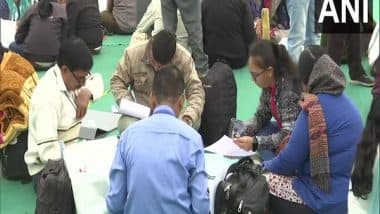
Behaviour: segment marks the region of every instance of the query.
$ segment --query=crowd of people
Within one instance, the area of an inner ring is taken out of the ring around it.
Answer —
[[[142,120],[126,115],[120,118],[118,126],[120,137],[110,175],[110,186],[105,200],[110,213],[209,213],[209,198],[202,137],[198,132],[204,104],[209,101],[204,89],[213,86],[204,80],[213,64],[220,61],[233,69],[248,67],[252,80],[261,90],[258,107],[252,118],[244,123],[245,129],[242,135],[232,139],[237,146],[248,151],[257,151],[263,161],[262,168],[267,175],[270,195],[267,211],[271,213],[347,213],[350,180],[354,196],[366,199],[378,190],[379,118],[380,61],[379,56],[379,24],[372,26],[373,35],[369,47],[369,60],[375,80],[368,76],[361,63],[360,34],[327,34],[327,47],[321,47],[321,35],[314,31],[315,0],[221,0],[154,0],[150,1],[108,0],[106,11],[99,11],[98,0],[0,0],[1,18],[17,21],[15,41],[9,45],[9,50],[25,58],[38,70],[47,70],[34,89],[29,108],[28,143],[25,160],[36,191],[40,182],[41,174],[48,160],[61,160],[61,142],[70,142],[78,138],[80,122],[89,104],[102,96],[104,88],[101,75],[91,73],[93,54],[101,54],[104,36],[114,34],[133,34],[131,42],[120,59],[110,80],[104,80],[110,87],[116,103],[125,99],[150,107],[152,116]],[[357,107],[344,92],[347,84],[355,84],[373,88],[373,100],[366,122],[362,119]],[[350,83],[346,79],[340,65],[344,53],[347,57]],[[288,30],[287,46],[278,43],[278,31]],[[264,8],[270,8],[270,22],[266,23],[260,11]],[[267,27],[271,27],[270,40],[264,40],[263,31]],[[375,203],[370,211],[379,211],[376,195],[369,198]],[[1,59],[7,50],[0,44]]]

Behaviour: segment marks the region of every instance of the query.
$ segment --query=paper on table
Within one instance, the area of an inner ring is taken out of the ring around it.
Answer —
[[[131,116],[142,119],[150,116],[150,108],[146,106],[133,102],[123,98],[120,103],[120,105],[118,111],[119,113]],[[114,107],[113,111],[116,110]]]
[[[4,47],[8,48],[10,44],[11,43],[15,40],[14,39],[16,32],[16,21],[15,21],[0,19],[0,27],[1,25],[0,33],[0,37],[1,43]]]
[[[233,157],[241,157],[250,156],[255,154],[255,152],[248,152],[242,149],[235,144],[232,139],[224,135],[223,137],[213,144],[205,148],[205,150],[211,152],[226,156]]]

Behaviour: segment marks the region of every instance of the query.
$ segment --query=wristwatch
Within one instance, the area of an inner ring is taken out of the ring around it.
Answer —
[[[252,151],[257,151],[258,147],[258,141],[256,136],[253,136],[254,139],[252,145]]]

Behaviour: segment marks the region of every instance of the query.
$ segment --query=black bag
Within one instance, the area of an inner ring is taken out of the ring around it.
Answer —
[[[205,94],[205,103],[201,119],[201,123],[199,131],[203,139],[204,145],[207,146],[212,144],[224,135],[228,135],[230,120],[236,116],[236,107],[237,89],[235,79],[231,67],[227,64],[220,62],[216,62],[210,69],[204,81],[207,84],[204,86]]]
[[[45,168],[42,170],[40,179],[37,188],[36,210],[35,211],[36,214],[75,214],[75,206],[72,188],[70,179],[66,168],[63,159],[56,161],[49,160]]]
[[[10,180],[20,180],[24,183],[27,183],[31,181],[31,178],[28,172],[27,167],[24,160],[24,155],[27,149],[28,131],[23,131],[18,135],[17,139],[17,143],[13,144],[9,144],[0,150],[0,156],[2,171],[4,177]]]
[[[214,214],[234,214],[238,213],[245,214],[264,214],[267,210],[269,199],[269,188],[265,177],[261,173],[261,166],[254,164],[250,158],[243,158],[229,167],[225,179],[219,183],[216,190],[214,208]]]

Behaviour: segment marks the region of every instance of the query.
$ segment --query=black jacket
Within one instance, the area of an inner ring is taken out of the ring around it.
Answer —
[[[228,61],[232,68],[237,68],[242,67],[246,64],[248,55],[248,47],[251,42],[255,40],[256,36],[254,30],[252,15],[249,10],[249,6],[245,0],[203,0],[202,5],[202,20],[203,30],[204,48],[209,57],[209,61],[210,67],[218,58],[222,58]]]
[[[89,48],[92,49],[96,48],[102,45],[103,34],[101,25],[100,14],[98,7],[98,0],[70,0],[66,7],[67,14],[68,20],[68,36],[75,36],[80,38],[84,40]]]

